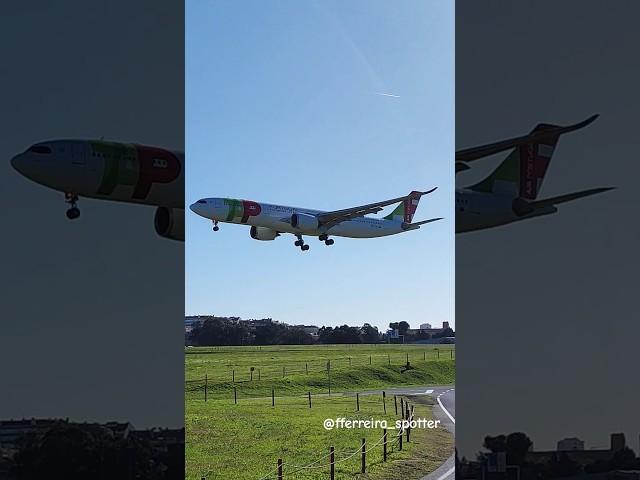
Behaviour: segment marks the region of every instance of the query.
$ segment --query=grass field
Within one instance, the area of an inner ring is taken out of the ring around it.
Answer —
[[[382,437],[382,429],[336,429],[328,431],[323,428],[323,419],[335,418],[388,420],[391,426],[397,418],[394,411],[393,395],[387,398],[387,416],[383,412],[382,395],[360,396],[360,412],[356,411],[356,398],[337,393],[406,385],[454,384],[455,356],[452,345],[357,345],[303,346],[186,348],[186,447],[187,479],[275,479],[276,459],[283,458],[284,478],[308,480],[328,478],[328,446],[335,446],[336,479],[377,479],[410,478],[412,473],[426,472],[436,467],[450,454],[453,440],[446,430],[414,430],[413,441],[398,453],[393,430],[389,431],[389,462],[382,463],[382,446],[376,444]],[[410,400],[421,418],[431,418],[431,399],[425,396]],[[367,474],[359,475],[360,453],[343,460],[359,449],[362,437],[367,440]],[[332,396],[328,396],[327,360],[330,364]],[[408,355],[412,368],[402,373]],[[204,378],[206,374],[207,401],[204,400]],[[272,388],[276,392],[275,407],[272,407]],[[308,392],[312,392],[312,409],[308,404]],[[237,405],[234,401],[234,386],[237,394]],[[250,367],[255,367],[251,381]],[[311,468],[298,468],[310,464]]]
[[[332,391],[351,391],[392,386],[410,385],[445,384],[453,383],[455,350],[453,345],[339,345],[187,348],[185,373],[187,398],[204,398],[205,376],[208,396],[229,398],[235,386],[239,396],[260,396],[271,395],[271,388],[275,389],[276,395],[312,393],[328,393],[330,379]],[[401,373],[408,359],[414,369]],[[330,365],[329,376],[326,369],[329,361]],[[255,368],[252,376],[251,367]]]

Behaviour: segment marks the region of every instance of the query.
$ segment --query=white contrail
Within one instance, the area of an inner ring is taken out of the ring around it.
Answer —
[[[400,98],[400,96],[398,95],[386,93],[378,92],[374,92],[375,95],[377,95],[389,97],[396,98]]]

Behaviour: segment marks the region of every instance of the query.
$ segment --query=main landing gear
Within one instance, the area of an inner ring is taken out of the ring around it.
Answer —
[[[310,249],[309,245],[304,243],[304,241],[302,237],[302,235],[296,235],[297,239],[294,243],[295,246],[300,247],[302,251],[306,251]]]
[[[325,243],[325,245],[329,246],[334,244],[334,240],[333,239],[329,239],[327,234],[323,234],[318,237],[320,241],[324,241]]]
[[[78,196],[74,193],[69,192],[65,192],[65,202],[69,204],[70,208],[66,212],[67,218],[71,220],[76,219],[80,216],[80,211],[77,206]]]
[[[216,220],[214,221],[213,222],[214,226],[213,227],[213,231],[217,231],[219,230],[218,221]]]

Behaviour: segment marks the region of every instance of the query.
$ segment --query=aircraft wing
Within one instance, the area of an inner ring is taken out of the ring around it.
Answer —
[[[428,194],[436,190],[437,186],[432,189],[424,192],[415,192],[405,196],[374,203],[346,209],[322,213],[317,216],[319,222],[321,226],[327,229],[332,227],[342,222],[355,218],[364,216],[368,214],[376,213],[380,211],[386,206],[402,202],[410,198],[419,197],[423,195]]]
[[[480,146],[456,151],[455,159],[456,163],[456,173],[470,168],[465,163],[489,156],[525,144],[531,143],[552,136],[556,136],[583,128],[595,121],[600,115],[596,114],[583,121],[569,126],[550,126],[541,131],[534,132],[523,136],[515,137],[505,140]]]

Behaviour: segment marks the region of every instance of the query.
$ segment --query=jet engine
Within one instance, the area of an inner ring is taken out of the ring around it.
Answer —
[[[299,213],[294,213],[291,217],[291,223],[292,227],[303,231],[316,230],[319,226],[318,219],[314,216],[309,214]]]
[[[280,235],[278,232],[266,227],[251,226],[250,233],[251,238],[262,241],[269,241],[273,240]]]
[[[533,213],[535,209],[525,200],[520,198],[516,198],[512,203],[512,208],[515,214],[519,217],[527,215]]]
[[[184,227],[184,210],[180,209],[174,209],[166,207],[158,207],[155,212],[154,223],[156,233],[162,237],[180,241],[184,241],[185,236]]]

